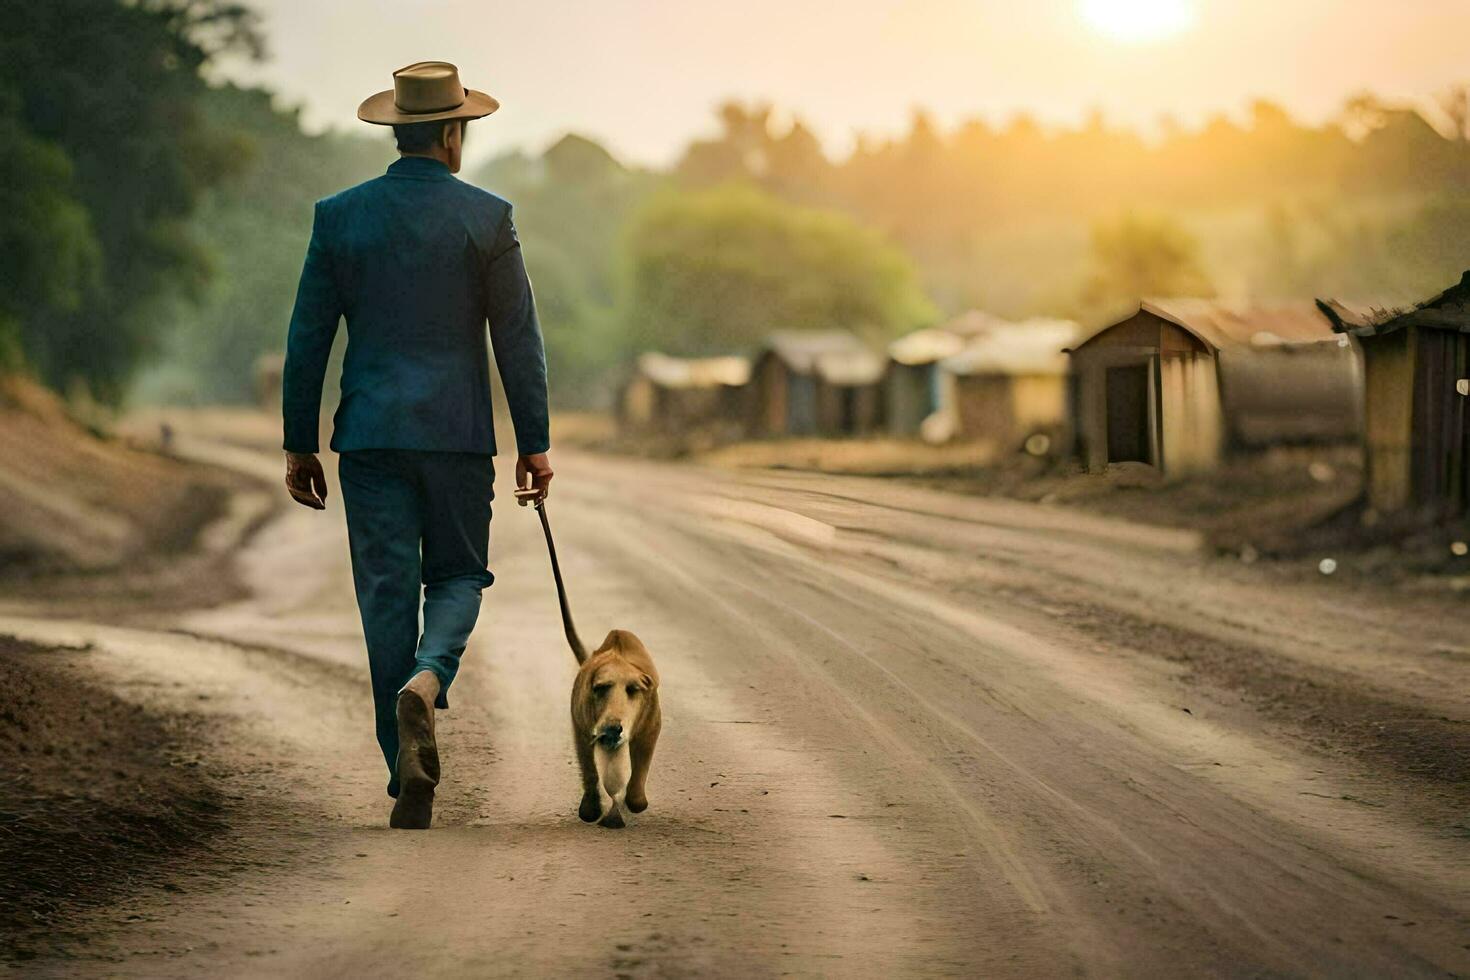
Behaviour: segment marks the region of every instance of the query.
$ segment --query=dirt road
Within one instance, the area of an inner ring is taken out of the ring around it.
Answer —
[[[251,597],[211,611],[73,617],[31,600],[0,608],[0,632],[47,644],[88,644],[95,676],[132,698],[206,717],[232,811],[229,836],[173,883],[99,912],[63,952],[25,965],[28,975],[356,977],[387,976],[1062,976],[1470,976],[1470,750],[1470,616],[1451,602],[1288,580],[1200,555],[1193,537],[1049,508],[812,475],[728,472],[564,454],[551,506],[580,628],[590,639],[617,625],[640,633],[663,673],[665,726],[649,788],[652,808],[621,833],[582,825],[565,708],[574,662],[564,646],[538,527],[503,488],[492,532],[494,585],[439,730],[446,776],[432,833],[389,833],[338,499],[323,516],[295,508],[260,532],[238,560]],[[275,458],[233,460],[275,479]]]

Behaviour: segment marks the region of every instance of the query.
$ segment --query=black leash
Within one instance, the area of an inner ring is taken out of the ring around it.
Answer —
[[[532,491],[523,496],[521,491],[517,491],[518,502],[523,506],[529,502],[538,513],[546,541],[557,592],[566,638],[579,664],[586,661],[588,653],[579,636],[574,625],[547,513],[544,496],[531,496]]]

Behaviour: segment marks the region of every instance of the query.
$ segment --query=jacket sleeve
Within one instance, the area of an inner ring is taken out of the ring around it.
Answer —
[[[319,420],[322,389],[330,351],[343,310],[326,239],[322,207],[319,201],[315,209],[313,229],[302,272],[288,334],[282,381],[282,401],[284,428],[284,450],[297,453],[319,452]]]
[[[549,447],[549,431],[546,366],[543,340],[530,283],[510,211],[506,211],[497,234],[495,243],[487,262],[486,279],[486,306],[491,341],[516,435],[518,454],[523,455],[545,452]]]

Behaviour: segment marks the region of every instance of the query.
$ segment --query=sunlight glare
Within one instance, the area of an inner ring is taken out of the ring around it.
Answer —
[[[1194,19],[1193,0],[1080,0],[1081,15],[1093,28],[1114,39],[1131,42],[1157,41],[1178,35],[1190,27]]]

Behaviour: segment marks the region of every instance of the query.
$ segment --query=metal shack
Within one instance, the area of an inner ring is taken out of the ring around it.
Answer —
[[[856,336],[846,331],[779,331],[769,336],[764,347],[755,359],[751,377],[751,427],[753,434],[763,436],[807,436],[819,434],[834,418],[830,405],[834,399],[840,403],[844,397],[831,391],[844,385],[823,381],[818,370],[819,358],[831,358],[834,366],[843,358],[859,359],[873,356]],[[819,399],[819,388],[829,388]],[[833,368],[836,377],[842,372]]]
[[[1134,315],[1103,328],[1069,350],[1075,382],[1072,416],[1080,452],[1089,470],[1098,470],[1110,463],[1139,460],[1173,475],[1207,471],[1217,466],[1226,450],[1260,448],[1281,443],[1353,440],[1360,434],[1362,374],[1356,349],[1333,334],[1331,324],[1313,304],[1236,305],[1207,300],[1145,300]]]
[[[1002,321],[980,311],[970,311],[942,325],[917,331],[896,340],[888,347],[889,362],[884,382],[884,411],[888,432],[899,437],[919,434],[926,419],[933,417],[943,409],[944,381],[939,365],[941,361],[958,353]]]
[[[866,348],[825,352],[818,355],[815,361],[818,433],[829,436],[857,436],[874,434],[881,426],[883,418],[882,384],[886,363],[882,357]]]
[[[938,364],[946,391],[943,400],[953,414],[953,437],[970,441],[988,440],[1005,449],[1019,449],[1032,435],[1047,435],[1049,445],[1058,445],[1068,423],[1068,358],[1063,349],[1078,339],[1079,325],[1065,320],[1035,319],[1020,322],[996,324],[988,333]]]
[[[1361,345],[1366,380],[1365,419],[1368,499],[1372,506],[1384,511],[1417,510],[1432,518],[1452,518],[1470,513],[1470,275],[1468,271],[1458,285],[1411,309],[1399,311],[1358,311],[1334,301],[1318,301],[1336,331],[1355,337]]]
[[[619,421],[624,428],[637,432],[683,432],[700,429],[740,427],[747,416],[746,396],[752,366],[747,358],[731,356],[691,359],[650,352],[639,356],[619,398]]]

